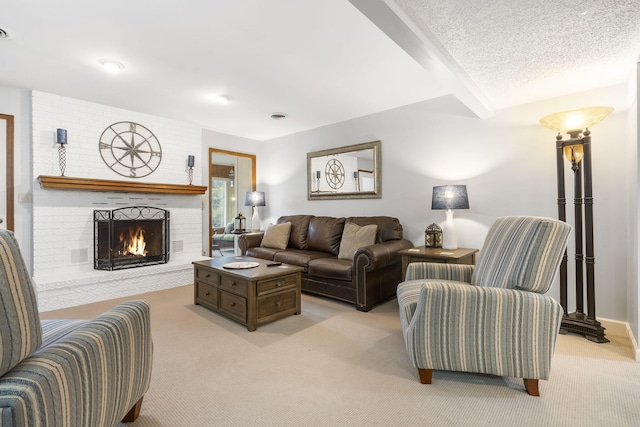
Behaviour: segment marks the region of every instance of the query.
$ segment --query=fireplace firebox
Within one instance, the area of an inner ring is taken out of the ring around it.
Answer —
[[[169,211],[153,207],[141,206],[137,206],[110,210],[94,210],[94,269],[101,270],[116,270],[165,263],[169,262]]]

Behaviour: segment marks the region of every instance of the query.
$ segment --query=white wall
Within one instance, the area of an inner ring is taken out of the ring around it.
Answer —
[[[388,215],[398,217],[403,225],[405,236],[417,245],[424,244],[424,230],[431,222],[444,223],[444,213],[430,209],[432,187],[441,184],[467,184],[471,209],[455,211],[459,246],[480,248],[490,224],[497,217],[505,215],[535,215],[557,217],[555,154],[555,133],[539,124],[539,118],[557,111],[592,105],[609,105],[616,108],[616,113],[592,129],[593,154],[596,279],[598,317],[627,321],[629,316],[628,296],[630,283],[626,243],[629,239],[625,214],[629,202],[624,191],[629,165],[622,161],[629,150],[627,126],[628,86],[622,85],[599,90],[498,111],[492,119],[478,120],[453,97],[448,96],[268,141],[268,148],[261,153],[260,160],[264,167],[260,176],[265,179],[271,202],[265,212],[271,222],[285,214],[308,214],[338,216],[365,215]],[[365,200],[306,200],[306,152],[366,142],[382,140],[382,199]],[[571,171],[567,164],[567,192],[572,195]],[[560,299],[557,283],[549,294]],[[567,216],[572,219],[572,206],[567,207]]]

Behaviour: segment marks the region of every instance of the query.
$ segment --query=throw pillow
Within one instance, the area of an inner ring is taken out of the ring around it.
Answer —
[[[338,258],[341,259],[352,260],[357,249],[361,247],[371,245],[375,243],[377,229],[377,225],[373,224],[360,227],[362,226],[349,222],[345,225],[341,241]]]
[[[224,230],[224,234],[228,234],[232,233],[232,232],[234,228],[234,223],[232,222],[228,224],[227,224]]]
[[[291,228],[291,223],[289,222],[279,224],[269,224],[266,229],[262,240],[260,246],[263,247],[278,249],[286,249],[288,244]]]

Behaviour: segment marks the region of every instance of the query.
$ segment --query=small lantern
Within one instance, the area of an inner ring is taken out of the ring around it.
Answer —
[[[244,233],[245,231],[246,218],[243,215],[241,211],[235,219],[234,224],[235,230],[232,232],[237,233]]]
[[[426,228],[425,233],[425,247],[442,247],[442,236],[443,238],[442,229],[435,222]]]

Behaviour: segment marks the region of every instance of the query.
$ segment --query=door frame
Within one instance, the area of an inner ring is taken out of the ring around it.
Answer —
[[[252,191],[256,191],[256,155],[214,148],[210,147],[208,156],[209,172],[208,183],[207,185],[209,189],[208,193],[208,223],[207,225],[209,237],[208,242],[209,240],[208,249],[209,257],[212,257],[213,253],[212,249],[213,239],[213,231],[211,226],[212,216],[212,197],[211,184],[213,176],[213,167],[211,159],[213,154],[219,154],[244,158],[248,158],[252,161],[251,170],[251,185]],[[238,200],[237,203],[241,203]]]
[[[7,223],[6,228],[9,230],[14,231],[14,116],[4,114],[0,114],[0,120],[6,120],[6,195],[7,217]]]

